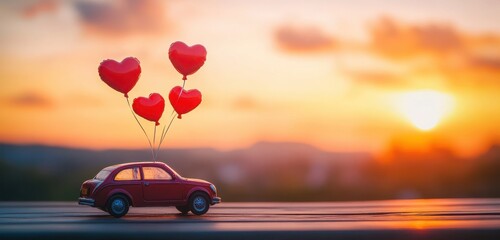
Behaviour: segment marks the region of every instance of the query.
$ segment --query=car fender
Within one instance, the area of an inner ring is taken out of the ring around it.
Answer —
[[[122,194],[126,196],[131,200],[130,205],[135,206],[136,204],[135,200],[134,199],[131,194],[127,193],[129,192],[125,190],[120,188],[117,188],[112,190],[107,194],[106,199],[106,201],[112,196],[116,194]]]
[[[187,195],[186,197],[188,200],[192,193],[193,193],[197,191],[200,191],[206,193],[210,198],[212,197],[210,193],[206,190],[206,188],[199,186],[195,186],[197,187],[194,187],[189,190]]]

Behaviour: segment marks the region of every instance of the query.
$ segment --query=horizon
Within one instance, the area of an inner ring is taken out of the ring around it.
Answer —
[[[159,152],[157,161],[165,162],[183,176],[195,178],[207,179],[215,184],[227,201],[323,201],[418,198],[499,197],[500,192],[497,186],[500,179],[496,171],[500,165],[500,146],[493,147],[478,156],[466,158],[460,157],[446,150],[427,152],[406,152],[395,149],[390,155],[374,156],[368,153],[359,153],[325,152],[307,145],[302,146],[281,144],[275,147],[272,143],[231,151],[219,151],[211,148],[187,149],[165,149]],[[92,178],[99,170],[111,165],[141,161],[151,161],[148,149],[124,149],[94,150],[77,148],[51,147],[36,145],[0,145],[0,173],[3,177],[2,191],[13,193],[2,195],[0,200],[73,200],[83,180]],[[20,183],[24,187],[21,192],[17,187]]]
[[[284,145],[282,144],[291,145],[299,145],[307,147],[320,151],[330,153],[363,153],[370,154],[370,152],[356,151],[330,151],[326,149],[322,149],[313,145],[306,143],[297,142],[275,141],[259,141],[249,145],[237,148],[225,149],[219,149],[214,147],[206,146],[184,147],[161,147],[159,151],[166,150],[181,150],[204,149],[208,149],[217,151],[222,152],[226,152],[242,150],[248,149],[256,146],[264,144],[273,145]],[[150,151],[150,148],[147,147],[141,148],[95,148],[74,146],[58,145],[54,145],[39,143],[23,143],[1,142],[0,140],[0,145],[9,145],[25,147],[39,147],[58,148],[73,149],[95,151],[123,150],[131,150]]]
[[[368,151],[332,151],[327,149],[323,149],[307,143],[295,142],[287,142],[259,141],[250,145],[231,149],[220,149],[208,146],[182,147],[163,147],[158,150],[161,152],[172,150],[183,150],[187,151],[194,150],[210,150],[222,153],[250,150],[250,149],[264,145],[279,145],[287,147],[294,146],[303,146],[320,152],[332,154],[356,154],[354,155],[362,154],[366,155],[369,159],[381,161],[385,161],[389,158],[399,157],[399,155],[404,155],[408,154],[417,156],[422,154],[427,155],[433,155],[436,153],[432,150],[421,151],[413,149],[398,148],[401,146],[393,146],[380,153],[376,154]],[[151,149],[146,147],[142,148],[100,148],[100,149],[77,146],[53,145],[38,143],[20,143],[0,142],[0,145],[20,147],[32,147],[55,148],[90,151],[100,152],[111,151],[142,151],[149,152]],[[500,147],[500,143],[492,142],[485,150],[474,155],[462,156],[453,151],[449,148],[444,148],[437,146],[439,152],[445,152],[450,156],[457,157],[461,159],[476,159]]]

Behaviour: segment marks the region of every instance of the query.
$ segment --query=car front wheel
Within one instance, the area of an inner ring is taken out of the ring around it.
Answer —
[[[123,196],[119,195],[114,195],[116,196],[111,197],[108,201],[107,207],[109,214],[116,218],[119,218],[127,214],[127,213],[129,209],[129,204],[127,199]]]
[[[206,213],[209,209],[210,203],[209,205],[209,200],[207,195],[203,193],[198,192],[193,194],[190,198],[189,203],[189,207],[192,213],[196,215],[202,215]]]

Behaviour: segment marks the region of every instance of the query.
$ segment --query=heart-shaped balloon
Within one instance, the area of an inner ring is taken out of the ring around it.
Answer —
[[[165,105],[164,98],[160,94],[156,93],[151,93],[148,98],[144,97],[139,97],[134,99],[132,106],[133,109],[136,114],[150,121],[154,121],[157,127],[159,124],[159,120],[163,113]]]
[[[99,66],[98,71],[101,78],[104,82],[112,88],[124,94],[124,96],[128,98],[128,92],[134,87],[138,80],[141,73],[141,69],[139,60],[133,57],[128,57],[120,62],[110,59],[102,61]]]
[[[196,89],[189,90],[187,91],[183,89],[179,85],[171,89],[169,94],[169,98],[170,102],[174,109],[178,114],[178,118],[181,119],[181,115],[189,112],[196,108],[202,101],[202,97],[201,92]]]
[[[169,58],[177,71],[183,75],[183,80],[187,80],[187,75],[190,75],[196,72],[205,62],[207,53],[205,47],[201,45],[194,45],[190,47],[182,42],[179,41],[172,43],[169,49]]]

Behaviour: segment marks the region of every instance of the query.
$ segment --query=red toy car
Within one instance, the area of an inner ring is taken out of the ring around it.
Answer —
[[[208,211],[210,206],[221,202],[221,198],[217,196],[215,185],[203,180],[183,178],[166,164],[161,162],[135,162],[110,166],[103,169],[92,179],[86,181],[82,184],[80,192],[79,204],[92,206],[107,212],[113,216],[118,218],[127,214],[129,206],[138,207],[161,206],[175,206],[181,213],[186,214],[190,211],[196,215],[200,215],[204,214]]]

